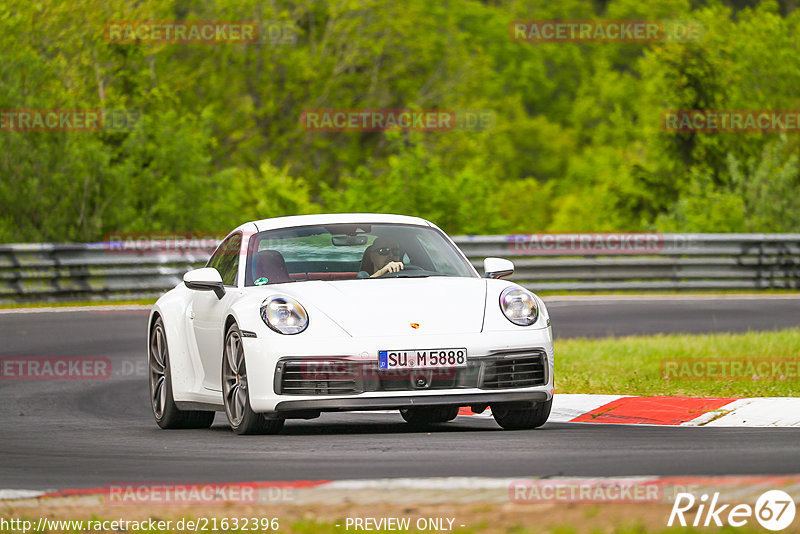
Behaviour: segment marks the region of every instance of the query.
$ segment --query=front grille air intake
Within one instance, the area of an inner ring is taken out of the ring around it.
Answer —
[[[378,369],[376,361],[354,360],[343,358],[287,358],[279,361],[275,376],[274,387],[276,394],[317,396],[324,395],[353,395],[368,392],[394,391],[401,392],[474,388],[495,390],[539,386],[547,384],[546,354],[543,350],[534,349],[525,352],[496,354],[486,357],[469,360],[467,367],[438,369],[407,369],[388,371]]]
[[[296,395],[336,395],[360,393],[363,389],[359,382],[361,365],[343,360],[305,360],[293,361],[281,361],[280,370],[280,393]]]
[[[481,387],[485,389],[501,389],[527,387],[543,385],[547,383],[545,368],[545,353],[538,351],[534,353],[510,355],[486,363]]]

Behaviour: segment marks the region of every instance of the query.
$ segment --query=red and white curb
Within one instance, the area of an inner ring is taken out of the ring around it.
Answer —
[[[559,422],[683,426],[739,427],[800,427],[800,397],[728,398],[647,397],[612,395],[556,394],[548,422]],[[459,415],[478,417],[492,417],[490,408],[480,414],[473,414],[469,408],[462,408]]]

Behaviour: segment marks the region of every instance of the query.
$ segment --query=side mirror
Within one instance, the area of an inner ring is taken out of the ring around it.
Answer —
[[[493,257],[484,258],[483,268],[484,266],[484,278],[493,278],[498,279],[513,274],[514,270],[514,266],[512,262],[506,259]]]
[[[187,272],[183,277],[184,284],[190,289],[195,290],[207,291],[209,290],[214,291],[218,299],[222,299],[225,293],[225,291],[221,277],[219,273],[215,268],[208,267],[194,270]]]

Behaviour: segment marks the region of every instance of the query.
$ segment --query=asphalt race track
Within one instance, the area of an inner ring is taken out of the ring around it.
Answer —
[[[143,311],[74,311],[0,314],[0,357],[97,356],[111,359],[113,375],[105,380],[58,381],[0,380],[0,488],[35,489],[94,487],[126,482],[189,482],[451,476],[518,477],[548,475],[587,476],[638,475],[766,474],[800,473],[800,429],[658,427],[551,423],[536,431],[504,432],[492,420],[465,417],[427,432],[411,431],[398,414],[326,414],[313,421],[289,421],[281,435],[242,437],[232,434],[220,413],[212,430],[162,431],[155,425],[149,407],[144,349],[147,312]],[[800,298],[727,298],[663,299],[555,300],[548,305],[557,337],[624,335],[663,332],[703,332],[761,330],[800,325]]]

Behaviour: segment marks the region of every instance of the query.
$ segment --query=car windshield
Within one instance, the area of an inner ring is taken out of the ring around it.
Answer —
[[[250,286],[312,280],[333,280],[443,276],[454,277],[477,277],[468,262],[438,229],[424,226],[401,224],[336,224],[321,226],[308,226],[266,231],[255,234],[250,240],[248,248],[245,285]],[[402,263],[402,267],[393,272],[378,272],[390,262]]]

